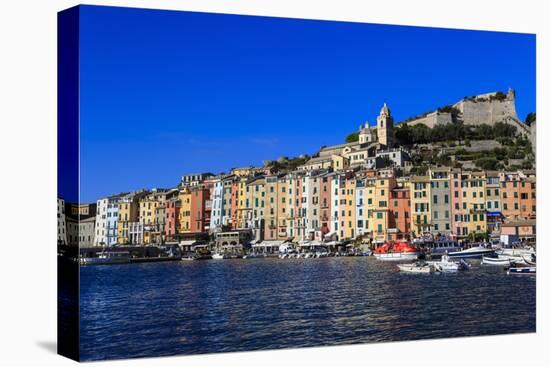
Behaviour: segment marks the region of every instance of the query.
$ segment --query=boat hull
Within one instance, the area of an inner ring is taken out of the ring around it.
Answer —
[[[481,262],[481,264],[485,265],[500,266],[510,266],[511,261],[507,258],[501,259],[503,258],[495,258],[483,256]]]
[[[418,259],[418,255],[420,255],[416,252],[402,252],[398,253],[375,253],[374,255],[376,259],[384,261],[410,261]]]
[[[468,250],[453,252],[447,255],[451,258],[467,258],[472,259],[476,258],[480,259],[484,256],[487,256],[493,254],[494,252],[493,250],[485,249],[486,250],[472,251],[468,251]]]
[[[415,264],[409,265],[411,264],[400,264],[398,265],[397,265],[400,271],[410,273],[431,273],[435,272],[435,266],[433,265],[426,265],[420,266]]]
[[[108,265],[121,264],[125,264],[130,263],[130,259],[128,258],[83,258],[79,261],[81,265]]]

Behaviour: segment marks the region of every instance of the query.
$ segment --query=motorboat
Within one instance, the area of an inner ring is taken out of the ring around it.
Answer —
[[[130,253],[127,251],[101,251],[97,257],[86,257],[80,258],[80,265],[98,265],[117,264],[121,264],[130,263]]]
[[[473,247],[459,251],[451,252],[447,254],[451,258],[481,258],[484,256],[488,256],[494,254],[494,250],[490,248],[488,248],[481,246],[475,246],[477,247]]]
[[[525,256],[529,256],[535,254],[535,250],[531,247],[519,247],[507,248],[504,247],[497,249],[496,252],[498,255],[518,257]]]
[[[436,267],[434,265],[423,262],[414,262],[416,263],[408,264],[399,264],[397,265],[400,271],[404,272],[413,273],[432,273],[436,271]]]
[[[507,274],[510,275],[536,275],[536,267],[532,266],[528,267],[512,267],[508,269]]]
[[[436,239],[438,240],[428,242],[424,241],[423,246],[427,251],[428,254],[433,258],[439,257],[450,252],[456,252],[461,250],[462,248],[457,241],[448,239]]]
[[[212,259],[216,260],[220,260],[225,258],[223,254],[219,253],[216,253],[212,254]]]
[[[440,261],[427,261],[427,263],[434,266],[437,271],[444,272],[449,272],[462,270],[466,270],[470,268],[470,266],[467,262],[460,258],[459,261],[454,261],[450,259],[448,255],[443,255]]]
[[[378,260],[389,261],[408,261],[415,260],[419,257],[419,253],[415,245],[405,242],[388,242],[381,246],[376,249],[373,254]]]

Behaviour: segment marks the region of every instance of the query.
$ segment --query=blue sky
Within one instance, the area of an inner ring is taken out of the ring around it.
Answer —
[[[315,153],[320,146],[340,143],[364,121],[374,122],[382,104],[386,100],[397,121],[455,102],[461,97],[514,87],[517,93],[517,111],[521,118],[535,109],[535,35],[334,22],[105,7],[83,6],[81,10],[80,48],[81,118],[81,200],[86,203],[114,193],[144,188],[176,186],[182,174],[193,172],[220,172],[239,166],[260,164],[265,159]]]

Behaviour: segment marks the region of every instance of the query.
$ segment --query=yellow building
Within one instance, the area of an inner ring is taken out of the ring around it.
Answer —
[[[431,191],[430,178],[427,176],[411,176],[410,183],[411,215],[412,219],[411,228],[413,234],[417,237],[421,236],[427,232],[430,232],[431,228],[431,210],[430,205]]]
[[[278,194],[279,190],[278,186],[278,179],[277,175],[272,175],[270,176],[266,176],[265,181],[265,202],[266,208],[265,208],[264,237],[265,240],[279,240],[278,231],[278,216],[279,212],[278,207]]]
[[[463,221],[466,226],[468,235],[473,234],[484,234],[487,232],[485,200],[486,188],[486,177],[484,172],[469,172],[462,175],[462,208],[465,213]]]
[[[163,189],[154,189],[139,200],[139,222],[143,229],[143,243],[147,244],[160,242],[163,235],[165,220],[165,209],[166,197],[169,190]]]
[[[356,227],[356,210],[355,199],[356,181],[355,177],[348,177],[346,178],[342,178],[340,186],[340,214],[341,230],[343,231],[345,239],[351,239],[355,238],[357,232]]]
[[[371,221],[372,223],[373,243],[382,243],[386,242],[388,238],[389,218],[389,207],[391,190],[396,186],[395,178],[390,176],[386,177],[380,176],[375,178],[374,195],[374,200],[372,212],[372,217]]]
[[[189,188],[185,188],[179,191],[178,199],[180,202],[180,210],[178,216],[178,222],[177,233],[187,233],[191,232],[192,225],[191,224],[191,192]]]
[[[139,192],[137,193],[132,193],[124,196],[120,199],[118,211],[117,232],[117,243],[121,245],[130,244],[129,223],[140,221],[139,220],[139,201],[142,196],[145,195],[145,192]]]
[[[246,228],[246,220],[248,216],[249,209],[246,204],[247,196],[247,188],[246,183],[247,179],[243,177],[240,177],[237,182],[237,223],[235,224],[237,229],[242,229]]]

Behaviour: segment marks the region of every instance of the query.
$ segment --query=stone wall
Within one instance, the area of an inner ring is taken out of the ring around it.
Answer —
[[[445,112],[440,112],[437,111],[430,113],[423,117],[418,118],[406,123],[410,126],[414,126],[419,124],[423,124],[431,128],[435,127],[436,125],[452,123],[452,117],[451,113]]]

